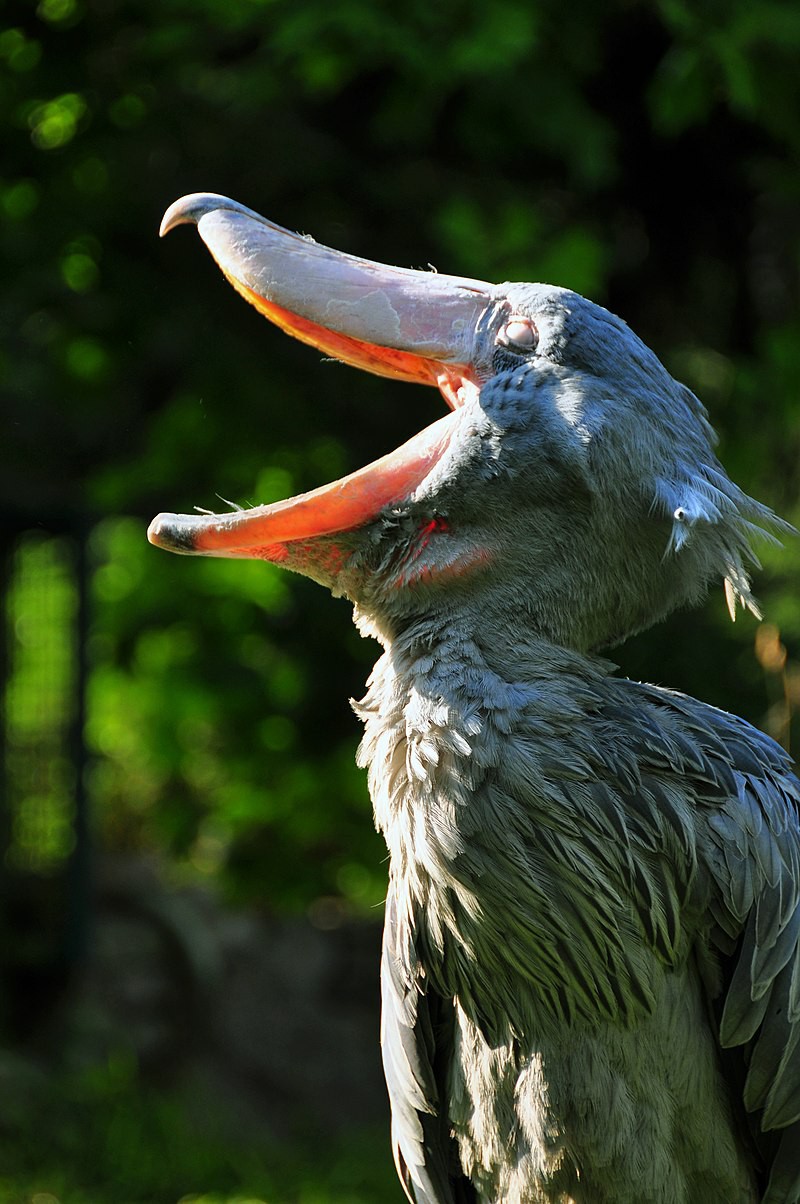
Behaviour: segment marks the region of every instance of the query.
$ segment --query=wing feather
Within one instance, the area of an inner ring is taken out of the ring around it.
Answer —
[[[448,1028],[452,1023],[453,1003],[431,993],[410,945],[401,931],[393,883],[390,886],[386,906],[381,968],[382,1006],[381,1043],[384,1069],[392,1113],[392,1143],[398,1173],[409,1200],[416,1200],[416,1204],[463,1204],[474,1199],[474,1193],[460,1171],[455,1144],[450,1132],[442,1095],[442,1068],[448,1057]]]
[[[800,786],[785,752],[768,737],[739,719],[684,696],[652,687],[636,687],[658,708],[666,742],[681,755],[673,765],[695,797],[695,835],[700,872],[707,886],[709,918],[714,921],[708,935],[723,960],[729,959],[730,968],[719,1024],[719,1040],[728,1057],[740,1054],[743,1086],[735,1087],[761,1134],[756,1139],[766,1165],[764,1204],[798,1204],[800,1200]],[[692,743],[700,746],[701,756],[691,756],[673,729],[676,718]],[[646,734],[648,751],[656,743],[650,722]]]
[[[722,735],[738,788],[722,800],[707,800],[698,792],[700,818],[707,815],[705,851],[711,854],[700,858],[710,873],[717,917],[724,913],[723,930],[737,939],[732,975],[725,994],[719,1033],[720,1044],[729,1051],[740,1047],[746,1072],[742,1097],[746,1111],[756,1114],[769,1177],[763,1204],[795,1204],[800,1198],[800,1143],[796,1126],[800,1119],[800,1016],[797,1008],[800,979],[800,883],[796,870],[800,862],[800,825],[798,803],[800,785],[791,772],[788,756],[767,737],[732,716],[715,711],[716,735]]]

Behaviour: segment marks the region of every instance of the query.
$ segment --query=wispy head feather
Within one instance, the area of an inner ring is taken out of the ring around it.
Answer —
[[[699,573],[706,581],[722,576],[731,620],[735,620],[737,604],[749,610],[760,619],[761,611],[751,591],[748,566],[758,569],[761,564],[752,546],[755,539],[779,544],[775,532],[791,533],[793,528],[774,514],[769,508],[750,497],[735,485],[717,463],[690,464],[680,461],[675,464],[675,476],[670,478],[658,477],[655,482],[654,510],[672,516],[672,529],[664,555],[666,559],[691,548],[697,559]]]

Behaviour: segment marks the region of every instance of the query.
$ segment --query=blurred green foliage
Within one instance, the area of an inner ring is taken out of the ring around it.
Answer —
[[[122,1055],[102,1064],[63,1076],[48,1085],[28,1081],[10,1103],[0,1130],[0,1204],[173,1204],[372,1204],[402,1198],[382,1130],[362,1132],[325,1140],[308,1136],[283,1145],[251,1133],[231,1134],[221,1115],[199,1111],[189,1092],[166,1092],[141,1084],[136,1066]]]
[[[0,504],[10,529],[88,527],[92,569],[88,707],[89,797],[100,847],[122,851],[157,850],[180,875],[213,876],[234,898],[272,908],[302,908],[328,895],[366,912],[381,901],[385,854],[371,827],[364,783],[351,764],[357,729],[346,699],[359,694],[375,651],[350,630],[347,606],[265,565],[169,558],[144,543],[145,524],[156,511],[218,505],[217,495],[253,503],[314,486],[390,448],[440,411],[438,397],[324,363],[270,329],[226,287],[196,240],[181,232],[161,246],[154,235],[164,206],[187,190],[220,190],[328,243],[383,260],[490,278],[545,279],[572,286],[619,311],[705,401],[722,436],[723,457],[738,481],[789,517],[798,518],[800,343],[797,306],[800,251],[800,10],[792,3],[584,0],[411,1],[403,7],[375,0],[5,0],[0,38],[0,95],[6,146],[0,171],[0,250],[7,269],[0,303],[2,416]],[[681,616],[618,652],[624,670],[679,686],[760,721],[771,706],[777,731],[798,691],[793,663],[765,671],[753,654],[754,624],[727,625],[721,594],[698,616]],[[792,651],[800,640],[797,548],[771,553],[759,592]]]
[[[10,588],[6,600],[8,617],[13,623],[14,646],[18,651],[6,682],[4,703],[6,792],[14,802],[8,860],[13,867],[47,873],[62,864],[73,848],[74,770],[64,736],[64,719],[73,713],[76,684],[70,644],[62,639],[65,627],[68,631],[74,619],[75,599],[68,561],[58,540],[42,539],[37,532],[21,539],[16,547]]]

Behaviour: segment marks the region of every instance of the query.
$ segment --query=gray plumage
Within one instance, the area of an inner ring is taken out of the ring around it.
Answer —
[[[611,677],[609,664],[594,657],[562,654],[532,638],[517,643],[500,677],[484,640],[443,634],[427,647],[404,642],[381,659],[360,713],[367,726],[360,759],[368,765],[377,818],[393,856],[383,960],[383,1050],[400,1162],[419,1202],[458,1200],[458,1162],[484,1199],[715,1204],[758,1199],[740,1100],[731,1095],[720,1045],[750,1058],[742,1099],[764,1128],[782,1130],[783,1157],[764,1200],[773,1204],[797,1199],[800,1095],[796,1048],[799,977],[797,787],[780,749],[740,720],[677,694]],[[435,1118],[449,1115],[455,1138]]]
[[[254,551],[312,576],[354,601],[358,625],[386,647],[357,711],[366,726],[358,761],[367,767],[376,820],[392,855],[382,963],[382,1043],[398,1171],[416,1204],[796,1204],[800,1197],[800,787],[781,748],[743,721],[680,694],[616,677],[598,651],[702,596],[711,581],[724,580],[729,604],[755,608],[748,581],[753,536],[782,525],[730,481],[714,455],[712,431],[700,404],[620,320],[570,291],[538,285],[491,285],[490,337],[471,361],[480,386],[463,397],[449,420],[449,441],[420,482],[352,530],[324,530],[314,540]],[[163,515],[152,539],[176,550],[206,551],[200,520]]]

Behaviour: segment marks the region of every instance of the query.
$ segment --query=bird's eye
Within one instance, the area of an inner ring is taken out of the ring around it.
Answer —
[[[526,353],[535,350],[538,343],[538,332],[536,326],[530,318],[519,315],[512,315],[497,335],[497,345],[522,353]]]

